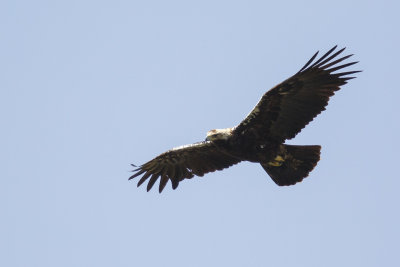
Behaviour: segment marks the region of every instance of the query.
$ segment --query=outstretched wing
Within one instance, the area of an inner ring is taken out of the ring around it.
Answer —
[[[334,73],[339,70],[357,63],[353,62],[340,65],[337,65],[353,55],[348,55],[337,59],[337,56],[343,52],[345,48],[333,53],[337,46],[335,46],[319,59],[313,62],[317,56],[318,52],[312,57],[298,73],[273,88],[263,95],[260,101],[252,111],[234,130],[234,134],[249,136],[249,138],[258,138],[259,141],[273,140],[281,143],[296,136],[305,126],[324,110],[328,103],[330,97],[343,85],[349,80],[356,77],[347,77],[360,71],[354,71]]]
[[[240,162],[241,160],[228,155],[219,149],[211,142],[206,141],[179,147],[172,149],[158,156],[152,160],[142,165],[133,171],[137,172],[129,178],[130,180],[143,174],[138,183],[138,187],[150,177],[150,179],[147,185],[147,192],[151,189],[160,176],[161,178],[159,188],[160,194],[169,180],[171,180],[173,190],[178,187],[180,181],[184,179],[189,179],[196,175],[197,176],[202,176],[206,173],[224,169]]]

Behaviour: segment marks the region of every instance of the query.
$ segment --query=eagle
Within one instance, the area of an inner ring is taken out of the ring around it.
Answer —
[[[151,160],[139,166],[132,164],[134,173],[128,180],[141,176],[138,182],[138,187],[148,180],[147,190],[148,192],[160,177],[159,190],[160,194],[170,180],[174,190],[182,180],[224,169],[243,161],[259,163],[277,185],[282,186],[294,185],[307,177],[317,164],[320,158],[321,145],[293,145],[285,144],[285,141],[293,138],[320,113],[325,110],[329,100],[340,87],[355,77],[351,75],[361,71],[336,72],[359,62],[344,63],[352,54],[338,57],[345,49],[336,50],[336,45],[320,58],[316,59],[319,52],[315,53],[307,63],[295,74],[266,92],[246,118],[235,127],[223,129],[208,130],[205,141],[173,148],[163,153]]]

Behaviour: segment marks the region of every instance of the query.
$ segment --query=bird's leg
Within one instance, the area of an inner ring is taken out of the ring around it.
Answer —
[[[282,165],[284,161],[284,158],[279,155],[275,157],[275,159],[269,162],[268,161],[268,165],[276,167],[278,167]]]

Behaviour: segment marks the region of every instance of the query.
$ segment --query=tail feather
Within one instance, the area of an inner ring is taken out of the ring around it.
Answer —
[[[275,161],[267,163],[260,163],[264,169],[269,175],[277,185],[282,186],[293,185],[307,177],[316,165],[320,158],[320,152],[321,146],[316,145],[308,146],[284,145],[283,144],[283,148],[277,156]]]

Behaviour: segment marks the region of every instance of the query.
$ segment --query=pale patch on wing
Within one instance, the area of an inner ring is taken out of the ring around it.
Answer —
[[[198,142],[191,144],[184,145],[180,146],[170,149],[170,151],[173,151],[185,149],[194,147],[209,144],[207,143],[212,143],[208,141],[201,141],[203,142]]]

